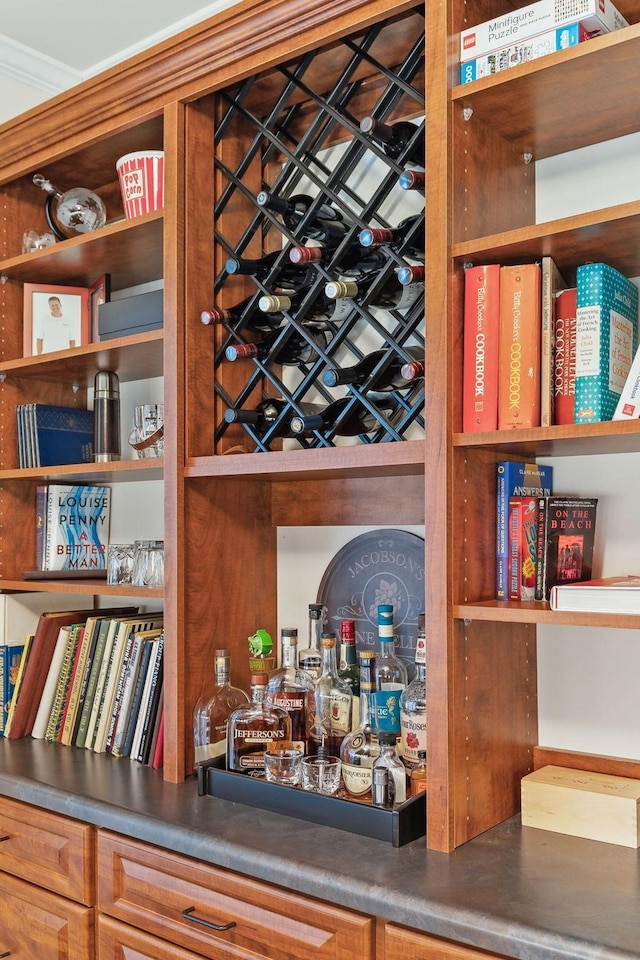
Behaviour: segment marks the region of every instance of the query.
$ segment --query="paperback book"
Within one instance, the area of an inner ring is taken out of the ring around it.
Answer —
[[[111,492],[108,486],[48,484],[38,488],[36,511],[38,520],[36,535],[37,562],[41,564],[40,569],[48,571],[86,571],[105,570],[109,535]]]
[[[597,498],[562,496],[539,497],[538,509],[536,599],[548,601],[552,588],[558,584],[586,581],[591,579],[596,528]]]
[[[509,537],[509,498],[514,497],[538,497],[552,494],[552,484],[553,470],[552,466],[531,462],[506,460],[497,463],[496,498],[496,598],[500,600],[509,600],[509,580],[510,560]]]
[[[4,736],[5,723],[15,686],[21,658],[24,648],[24,643],[16,643],[0,645],[0,735]]]
[[[535,600],[537,552],[538,496],[509,497],[509,545],[510,563],[509,600]]]

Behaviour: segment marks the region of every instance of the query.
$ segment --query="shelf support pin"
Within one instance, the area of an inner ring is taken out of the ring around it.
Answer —
[[[533,158],[533,154],[529,152],[524,152],[523,157],[524,163],[528,165],[532,162]]]
[[[0,283],[4,285],[5,284],[8,282],[8,276],[3,274],[4,275],[0,275]]]
[[[464,107],[463,110],[463,118],[465,121],[469,121],[473,115],[473,109],[470,107]]]
[[[72,386],[72,391],[74,394],[78,392],[79,390],[79,386],[77,383],[73,383]]]
[[[5,382],[7,378],[7,374],[5,372],[1,372],[3,373],[0,373],[0,382]]]

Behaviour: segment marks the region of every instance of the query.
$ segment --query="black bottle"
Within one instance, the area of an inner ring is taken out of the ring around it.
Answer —
[[[326,406],[322,412],[308,416],[294,416],[291,421],[291,429],[296,436],[309,435],[316,431],[324,433],[331,430],[334,435],[343,437],[356,436],[373,432],[380,424],[380,420],[359,403],[353,402],[353,397],[343,397]],[[376,398],[376,406],[380,411],[390,415],[396,408],[396,404],[389,398]]]
[[[326,202],[318,203],[312,214],[307,217],[308,212],[316,199],[306,194],[296,194],[289,198],[281,198],[266,191],[262,191],[257,198],[258,205],[281,215],[283,222],[294,235],[323,242],[333,242],[338,241],[345,236],[351,227],[350,223],[346,221],[341,211]],[[304,220],[304,227],[300,226]]]
[[[395,228],[366,228],[360,232],[359,239],[362,246],[367,247],[385,245],[389,245],[416,259],[424,259],[425,249],[425,231],[424,218],[422,213],[405,218]],[[407,235],[412,233],[410,240],[406,240]]]
[[[201,322],[205,325],[215,325],[225,323],[232,325],[238,330],[237,322],[241,320],[244,310],[251,299],[251,296],[235,306],[228,309],[213,307],[207,310],[203,310],[200,315]],[[280,313],[273,313],[267,314],[256,309],[248,316],[244,320],[241,325],[241,329],[251,331],[269,331],[281,325],[284,319]]]
[[[398,281],[397,273],[393,273],[382,283],[376,286],[378,274],[374,271],[365,275],[357,280],[346,279],[328,282],[325,287],[325,295],[331,299],[346,298],[353,299],[360,303],[367,301],[370,306],[376,306],[385,308],[406,309],[423,296],[424,292],[424,285],[420,282],[402,285]],[[369,293],[375,285],[375,292]]]
[[[317,358],[317,353],[314,347],[314,342],[320,349],[324,350],[330,341],[332,334],[321,324],[307,326],[308,338],[297,332],[293,332],[279,347],[274,347],[275,342],[281,334],[281,329],[273,330],[258,343],[240,343],[231,345],[226,348],[225,355],[227,360],[232,361],[255,358],[285,365],[312,362]]]
[[[426,174],[422,171],[406,170],[398,177],[398,184],[400,188],[407,191],[414,190],[424,194],[426,186]]]
[[[370,116],[362,119],[360,129],[383,148],[387,156],[395,160],[402,156],[404,162],[412,162],[424,167],[425,159],[425,144],[424,125],[420,128],[409,122],[403,120],[389,125]],[[408,153],[405,153],[407,146],[418,132],[418,136]]]
[[[357,363],[347,367],[339,368],[329,368],[322,374],[322,382],[329,387],[351,384],[362,386],[366,385],[368,389],[379,391],[396,389],[406,385],[407,378],[400,373],[407,360],[396,353],[378,373],[372,373],[385,358],[389,358],[389,349],[381,349],[372,352],[364,357]],[[424,349],[412,346],[402,348],[414,361],[424,361]]]
[[[225,409],[224,418],[225,422],[229,424],[237,423],[252,425],[258,433],[263,437],[276,423],[285,410],[292,410],[291,403],[281,398],[268,398],[260,402],[253,410],[233,408]],[[278,423],[272,434],[272,438],[285,438],[295,436],[291,428],[291,418],[284,416]],[[306,414],[318,412],[321,406],[305,402],[296,404]]]

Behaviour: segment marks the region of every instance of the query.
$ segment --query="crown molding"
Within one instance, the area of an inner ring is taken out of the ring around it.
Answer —
[[[84,79],[84,73],[59,61],[39,53],[33,49],[0,34],[0,73],[18,81],[41,90],[49,96],[62,92],[79,83]]]

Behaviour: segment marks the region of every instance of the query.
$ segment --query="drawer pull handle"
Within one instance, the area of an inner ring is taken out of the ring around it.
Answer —
[[[217,931],[226,931],[236,926],[236,922],[232,921],[226,924],[216,924],[199,917],[194,914],[196,907],[192,906],[182,911],[182,917],[187,920],[190,920],[194,922]]]
[[[4,836],[0,836],[0,842],[4,842],[7,841],[11,839],[10,835],[6,835]],[[2,956],[6,956],[9,954],[3,954],[5,955],[0,955],[0,957]]]
[[[1,960],[1,958],[6,958],[10,956],[11,955],[10,951],[8,951],[0,954],[0,959]]]

